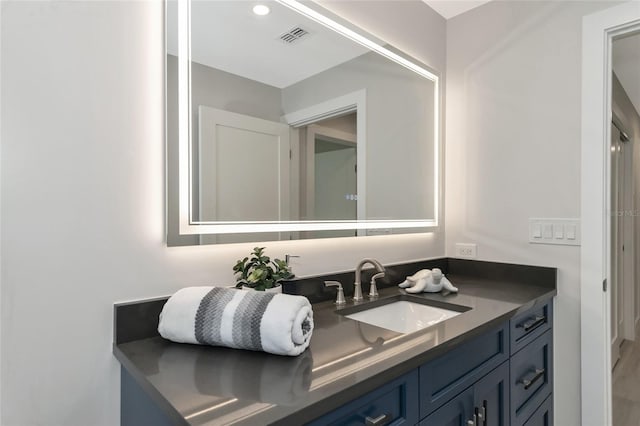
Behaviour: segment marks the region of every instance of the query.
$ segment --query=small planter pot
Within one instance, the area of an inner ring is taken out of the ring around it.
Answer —
[[[282,286],[280,285],[275,286],[277,287],[269,288],[264,290],[265,292],[274,293],[282,293]],[[242,290],[249,291],[257,291],[250,287],[243,286],[242,289]]]

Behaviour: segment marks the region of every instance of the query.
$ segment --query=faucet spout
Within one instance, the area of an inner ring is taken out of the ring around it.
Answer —
[[[360,261],[356,268],[355,275],[354,290],[354,294],[353,298],[354,302],[359,302],[363,300],[361,284],[361,280],[362,270],[363,266],[367,263],[373,265],[378,273],[384,272],[385,270],[384,266],[378,261],[374,259],[367,259]]]

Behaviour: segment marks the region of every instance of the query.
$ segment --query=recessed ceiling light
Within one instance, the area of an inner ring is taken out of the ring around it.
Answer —
[[[257,15],[263,16],[269,14],[270,12],[270,10],[268,6],[260,4],[259,4],[253,7],[253,13],[255,13]]]

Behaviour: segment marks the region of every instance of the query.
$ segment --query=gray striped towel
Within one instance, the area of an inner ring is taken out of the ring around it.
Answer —
[[[306,297],[255,291],[246,291],[220,287],[190,287],[179,290],[166,303],[160,315],[158,330],[161,336],[174,342],[221,346],[295,356],[303,352],[309,345],[313,329],[313,314],[311,305]]]

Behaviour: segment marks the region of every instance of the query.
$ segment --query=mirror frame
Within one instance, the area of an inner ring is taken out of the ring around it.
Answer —
[[[434,83],[434,184],[434,219],[398,220],[359,220],[355,221],[337,220],[313,221],[264,221],[256,222],[234,221],[194,221],[191,214],[192,200],[192,176],[191,169],[192,161],[191,138],[192,129],[191,112],[191,67],[190,0],[178,0],[178,158],[179,182],[178,189],[179,211],[179,235],[235,234],[244,233],[313,231],[334,230],[356,230],[402,228],[420,229],[427,232],[438,226],[441,190],[440,185],[440,125],[440,88],[438,75],[402,55],[387,48],[313,9],[295,0],[275,0],[279,3],[322,25],[418,74]]]

